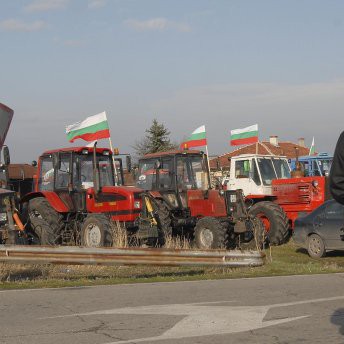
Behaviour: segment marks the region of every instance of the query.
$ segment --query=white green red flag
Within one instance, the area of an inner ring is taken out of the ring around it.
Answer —
[[[258,124],[256,124],[245,128],[232,130],[231,131],[230,145],[234,146],[241,145],[250,144],[258,142]]]
[[[193,131],[189,138],[180,145],[181,150],[182,149],[194,147],[206,146],[207,144],[206,134],[205,125],[202,125],[202,126]]]
[[[109,128],[106,114],[107,113],[103,112],[96,115],[91,116],[80,122],[70,125],[66,127],[66,131],[67,137],[70,142],[74,142],[77,139],[82,139],[86,141],[92,141],[107,138],[111,137],[110,136]]]
[[[315,147],[314,136],[312,142],[309,152],[309,155],[314,155],[315,153]]]

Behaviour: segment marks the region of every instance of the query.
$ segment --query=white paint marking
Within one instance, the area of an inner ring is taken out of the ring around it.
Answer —
[[[61,316],[60,317],[121,314],[146,315],[165,315],[186,316],[171,328],[160,335],[147,338],[140,338],[122,341],[112,342],[106,344],[121,344],[158,341],[159,340],[188,338],[244,332],[276,325],[285,323],[309,317],[309,315],[266,321],[264,319],[268,311],[273,308],[293,306],[304,304],[324,302],[340,300],[344,300],[344,295],[335,297],[323,298],[260,306],[216,306],[215,304],[227,303],[232,301],[223,301],[187,304],[179,304],[157,305],[121,308],[96,311],[95,312],[83,313]]]

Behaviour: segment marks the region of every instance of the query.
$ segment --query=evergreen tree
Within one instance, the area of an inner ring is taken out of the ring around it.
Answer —
[[[135,144],[133,147],[138,157],[142,156],[146,154],[153,153],[174,149],[178,148],[176,144],[171,142],[169,137],[170,133],[166,127],[162,124],[159,124],[155,118],[150,128],[146,130],[146,136]]]

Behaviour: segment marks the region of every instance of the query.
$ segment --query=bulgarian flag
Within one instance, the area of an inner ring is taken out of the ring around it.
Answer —
[[[193,131],[190,137],[184,142],[180,145],[181,150],[182,149],[189,148],[193,147],[206,146],[207,144],[206,134],[205,125],[202,125],[202,126]]]
[[[86,141],[92,141],[107,138],[111,137],[110,136],[109,128],[105,111],[96,115],[91,116],[80,122],[70,125],[66,127],[66,131],[67,137],[70,142],[73,142],[77,139],[82,139]]]
[[[248,144],[254,143],[258,142],[258,124],[256,124],[245,128],[232,130],[231,132],[230,145],[234,146]]]

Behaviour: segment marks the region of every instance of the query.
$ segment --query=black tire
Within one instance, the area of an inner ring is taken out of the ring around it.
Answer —
[[[257,217],[261,219],[265,227],[265,234],[268,241],[270,245],[279,245],[283,244],[288,240],[289,232],[289,221],[284,211],[278,204],[268,201],[262,201],[264,202],[259,202],[252,206],[249,211],[250,214]],[[269,225],[269,228],[266,228],[265,223],[266,221]]]
[[[63,218],[62,214],[58,213],[50,204],[46,198],[42,197],[37,197],[29,201],[28,209],[29,217],[32,223],[32,219],[36,217],[44,219],[47,224],[49,224],[56,236],[59,235],[61,229],[63,224]]]
[[[213,217],[204,217],[198,221],[194,229],[194,235],[196,247],[200,249],[208,249],[227,248],[228,242],[228,229],[226,225],[217,219]]]
[[[158,240],[160,245],[164,245],[167,237],[172,235],[172,229],[170,213],[169,209],[168,209],[163,200],[158,199],[154,199],[154,211],[157,218],[159,233],[159,238]]]
[[[113,240],[111,233],[111,226],[110,219],[106,215],[102,214],[88,214],[81,226],[81,234],[80,232],[81,240],[81,245],[87,247],[97,247],[112,246]]]
[[[323,240],[319,235],[315,234],[311,234],[308,238],[307,245],[307,249],[309,256],[316,259],[320,259],[326,255],[325,245]]]
[[[32,240],[32,244],[48,245],[51,246],[57,245],[58,237],[51,226],[45,221],[45,219],[38,217],[33,217],[30,222],[31,228],[32,233],[31,234],[35,240]]]
[[[8,233],[8,238],[5,243],[5,244],[12,245],[27,245],[28,243],[27,239],[18,232],[20,231],[14,230],[15,231],[10,230]]]
[[[264,244],[265,238],[265,228],[263,223],[256,217],[248,219],[247,222],[247,227],[248,231],[247,232],[240,235],[240,247],[241,249],[252,250],[258,250],[262,249]]]

